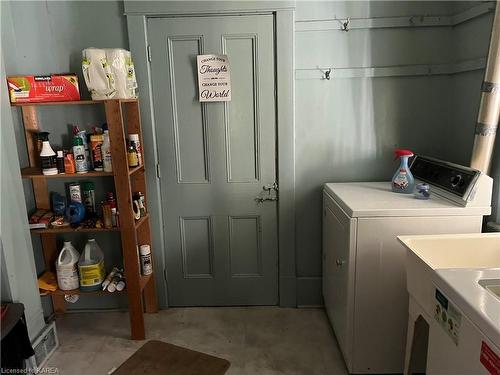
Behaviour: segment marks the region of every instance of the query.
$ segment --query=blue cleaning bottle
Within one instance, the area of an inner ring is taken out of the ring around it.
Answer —
[[[394,175],[392,179],[392,191],[399,193],[409,194],[413,193],[415,185],[414,178],[410,171],[408,164],[408,159],[414,155],[412,151],[403,149],[396,149],[395,152],[396,160],[399,156],[400,160],[400,165],[398,169]]]

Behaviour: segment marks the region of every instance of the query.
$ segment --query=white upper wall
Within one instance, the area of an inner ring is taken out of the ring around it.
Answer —
[[[371,18],[401,16],[428,15],[449,15],[456,12],[455,7],[456,2],[446,1],[296,1],[296,21],[311,20],[321,20],[335,18],[344,18],[348,17],[355,18]]]

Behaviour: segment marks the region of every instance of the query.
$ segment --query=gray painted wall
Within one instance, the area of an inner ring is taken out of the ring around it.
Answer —
[[[45,325],[35,274],[35,265],[33,257],[33,250],[28,229],[28,225],[25,218],[26,206],[23,196],[19,162],[16,156],[16,143],[11,141],[14,139],[14,129],[7,92],[5,89],[0,91],[1,107],[0,150],[1,171],[0,178],[0,205],[1,209],[0,224],[1,291],[2,301],[11,302],[19,302],[24,304],[29,336],[32,340],[38,335]],[[1,31],[3,49],[7,47],[9,42],[3,40],[6,36],[6,29],[10,26],[9,21],[2,18]],[[4,83],[6,78],[4,57],[2,53],[0,72],[0,78]],[[0,3],[0,10],[3,15],[8,9],[8,4]]]
[[[318,79],[296,79],[296,250],[299,305],[317,305],[322,303],[321,292],[321,189],[324,182],[361,181],[389,181],[397,165],[392,152],[395,147],[409,148],[420,154],[425,154],[459,163],[468,164],[472,147],[474,127],[478,104],[480,86],[484,72],[481,70],[452,76],[353,78],[335,79],[335,70],[330,81]],[[491,13],[455,27],[401,28],[341,31],[336,30],[303,32],[296,31],[296,69],[313,69],[317,67],[361,67],[415,64],[439,64],[486,56],[492,17]],[[451,15],[480,3],[428,2],[297,2],[296,21],[338,18],[362,18],[421,15]]]
[[[11,142],[14,136],[14,129],[12,119],[10,115],[8,95],[1,94],[1,155],[1,219],[0,248],[1,252],[2,278],[1,288],[2,292],[2,301],[19,302],[24,304],[29,336],[33,340],[45,326],[41,302],[38,296],[38,289],[35,274],[35,266],[32,254],[32,247],[25,218],[26,207],[23,197],[20,176],[19,162],[16,158],[12,158],[16,151],[15,143]],[[2,58],[0,79],[4,80],[6,75]]]

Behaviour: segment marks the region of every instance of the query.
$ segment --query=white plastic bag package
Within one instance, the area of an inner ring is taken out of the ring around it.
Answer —
[[[124,49],[105,49],[107,61],[111,68],[113,74],[115,86],[116,94],[113,98],[120,99],[125,99],[136,98],[137,81],[136,80],[134,67],[130,52]]]
[[[93,100],[103,100],[112,98],[116,93],[113,80],[113,75],[110,67],[107,61],[106,55],[104,49],[88,48],[82,51],[82,58],[83,56],[82,66],[83,76],[88,89],[91,94]]]
[[[126,99],[137,98],[136,90],[137,84],[133,62],[129,51],[122,49],[103,49],[89,48],[82,51],[83,57],[82,68],[85,81],[93,100],[116,99]]]

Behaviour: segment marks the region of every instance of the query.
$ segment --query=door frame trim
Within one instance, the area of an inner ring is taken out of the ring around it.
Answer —
[[[296,259],[295,246],[295,147],[294,139],[295,129],[294,102],[294,8],[264,9],[265,2],[256,2],[250,8],[230,9],[230,13],[247,14],[272,13],[274,17],[275,39],[275,75],[277,138],[277,173],[280,190],[278,205],[278,241],[279,305],[283,307],[297,307]],[[151,68],[148,59],[147,19],[151,17],[179,15],[179,8],[172,12],[150,13],[146,7],[143,15],[134,7],[134,13],[126,13],[130,51],[134,57],[135,69],[138,81],[143,83],[140,87],[141,117],[142,117],[145,157],[150,165],[158,165],[158,158],[153,104]],[[151,219],[153,249],[165,249],[164,228],[161,206],[160,181],[155,173],[147,173],[148,195],[149,202],[148,207]],[[163,309],[168,307],[165,255],[163,251],[156,251],[154,255],[157,270],[161,268],[164,272],[156,272],[159,304]],[[211,2],[201,3],[195,10],[189,2],[184,3],[191,6],[183,13],[190,16],[217,15],[228,15],[227,9],[218,11],[211,9],[205,9]],[[127,0],[124,5],[127,9]],[[255,10],[261,8],[260,12]]]

